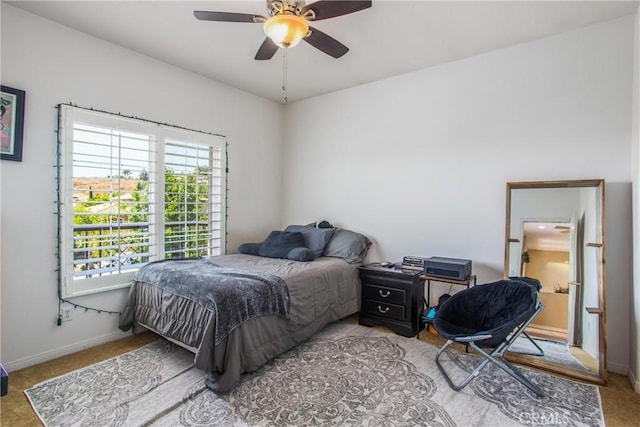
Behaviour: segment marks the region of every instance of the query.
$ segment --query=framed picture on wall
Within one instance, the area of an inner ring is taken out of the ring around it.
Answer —
[[[23,91],[5,86],[1,86],[0,95],[0,158],[4,160],[21,161],[22,157],[23,137],[25,92]]]

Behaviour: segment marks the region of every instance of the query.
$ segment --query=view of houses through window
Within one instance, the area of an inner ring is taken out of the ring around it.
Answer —
[[[224,140],[216,136],[162,126],[125,118],[68,107],[64,111],[72,118],[67,120],[62,159],[66,207],[63,211],[62,258],[67,294],[79,294],[105,288],[126,285],[132,273],[148,262],[166,258],[187,258],[222,254],[224,249],[225,153]]]

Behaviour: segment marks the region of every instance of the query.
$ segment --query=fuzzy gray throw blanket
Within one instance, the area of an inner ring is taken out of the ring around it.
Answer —
[[[259,274],[235,269],[221,267],[202,259],[187,259],[185,260],[165,260],[149,263],[138,271],[133,278],[133,282],[142,282],[168,291],[196,302],[215,313],[216,325],[215,343],[219,344],[232,330],[254,317],[273,315],[289,319],[290,303],[289,290],[284,280],[277,276],[263,273]]]

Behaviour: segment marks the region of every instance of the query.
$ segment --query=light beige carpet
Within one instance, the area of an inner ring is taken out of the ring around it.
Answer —
[[[257,371],[244,375],[240,385],[227,394],[218,396],[204,386],[204,373],[193,368],[193,354],[160,340],[132,352],[39,384],[25,391],[36,412],[45,425],[129,426],[146,425],[176,426],[253,425],[337,425],[402,426],[425,425],[449,426],[574,425],[604,425],[598,388],[538,372],[524,369],[525,374],[543,389],[546,397],[537,399],[517,381],[490,365],[461,392],[449,388],[433,362],[437,348],[421,341],[356,325],[339,322],[329,326],[307,342],[277,358]],[[463,353],[451,353],[457,359],[444,366],[462,375],[475,356]]]

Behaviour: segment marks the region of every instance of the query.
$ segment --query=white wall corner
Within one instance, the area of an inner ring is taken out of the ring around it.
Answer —
[[[619,363],[613,362],[608,361],[607,366],[607,370],[610,372],[626,376],[630,376],[631,375],[631,371],[627,365]]]

